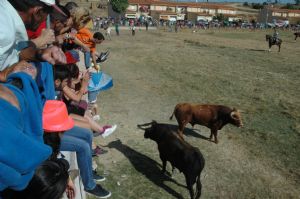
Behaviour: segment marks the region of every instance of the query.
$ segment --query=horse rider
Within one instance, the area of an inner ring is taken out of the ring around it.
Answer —
[[[279,40],[279,33],[278,33],[276,28],[274,27],[273,39],[275,43],[276,41],[276,44]]]

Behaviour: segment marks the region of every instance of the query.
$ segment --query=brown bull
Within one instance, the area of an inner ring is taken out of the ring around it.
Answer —
[[[178,134],[183,138],[183,131],[186,125],[189,123],[194,127],[195,124],[203,125],[211,129],[210,139],[211,141],[213,136],[215,143],[218,143],[217,134],[218,130],[221,130],[223,126],[229,123],[234,125],[238,127],[242,127],[243,126],[241,118],[239,111],[234,108],[230,108],[225,106],[220,105],[198,104],[181,103],[177,104],[170,118],[170,121],[174,114],[176,118],[179,126]]]

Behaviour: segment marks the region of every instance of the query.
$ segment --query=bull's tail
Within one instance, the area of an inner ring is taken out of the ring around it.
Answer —
[[[173,111],[171,116],[170,116],[169,120],[172,120],[175,113],[175,109],[176,110],[178,105],[177,104]]]
[[[172,114],[169,118],[169,120],[172,120],[174,115],[174,110]]]
[[[200,151],[197,151],[197,152],[199,159],[198,159],[200,162],[200,171],[198,176],[197,177],[196,184],[196,188],[195,199],[199,199],[201,197],[202,189],[202,185],[200,179],[202,170],[204,169],[205,161],[204,157],[203,156]]]
[[[195,199],[199,199],[201,197],[202,185],[200,179],[200,177],[201,173],[197,176],[196,187],[196,191],[195,196],[196,194]]]
[[[175,107],[173,112],[169,119],[172,120],[173,116],[174,116],[175,112],[179,107],[181,104],[177,104]]]

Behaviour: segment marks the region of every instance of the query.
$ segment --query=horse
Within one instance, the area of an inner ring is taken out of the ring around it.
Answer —
[[[300,32],[296,32],[294,33],[295,37],[295,41],[297,38],[298,37],[300,37]]]
[[[271,51],[272,44],[273,45],[277,45],[278,47],[278,52],[280,52],[280,51],[282,40],[278,38],[277,40],[272,36],[267,34],[266,37],[266,41],[268,41],[269,45],[269,51]]]

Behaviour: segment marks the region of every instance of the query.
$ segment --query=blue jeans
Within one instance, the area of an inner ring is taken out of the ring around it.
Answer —
[[[91,59],[91,53],[89,52],[84,52],[84,60],[86,69],[90,68],[91,64],[90,57]]]
[[[93,135],[92,131],[91,131],[87,129],[74,126],[73,128],[65,132],[61,138],[61,143],[60,150],[63,151],[71,151],[76,152],[77,157],[77,161],[84,187],[85,190],[91,190],[95,188],[96,184],[93,178],[92,157],[92,143]]]
[[[88,103],[96,103],[97,99],[98,94],[99,96],[100,91],[88,91]]]

